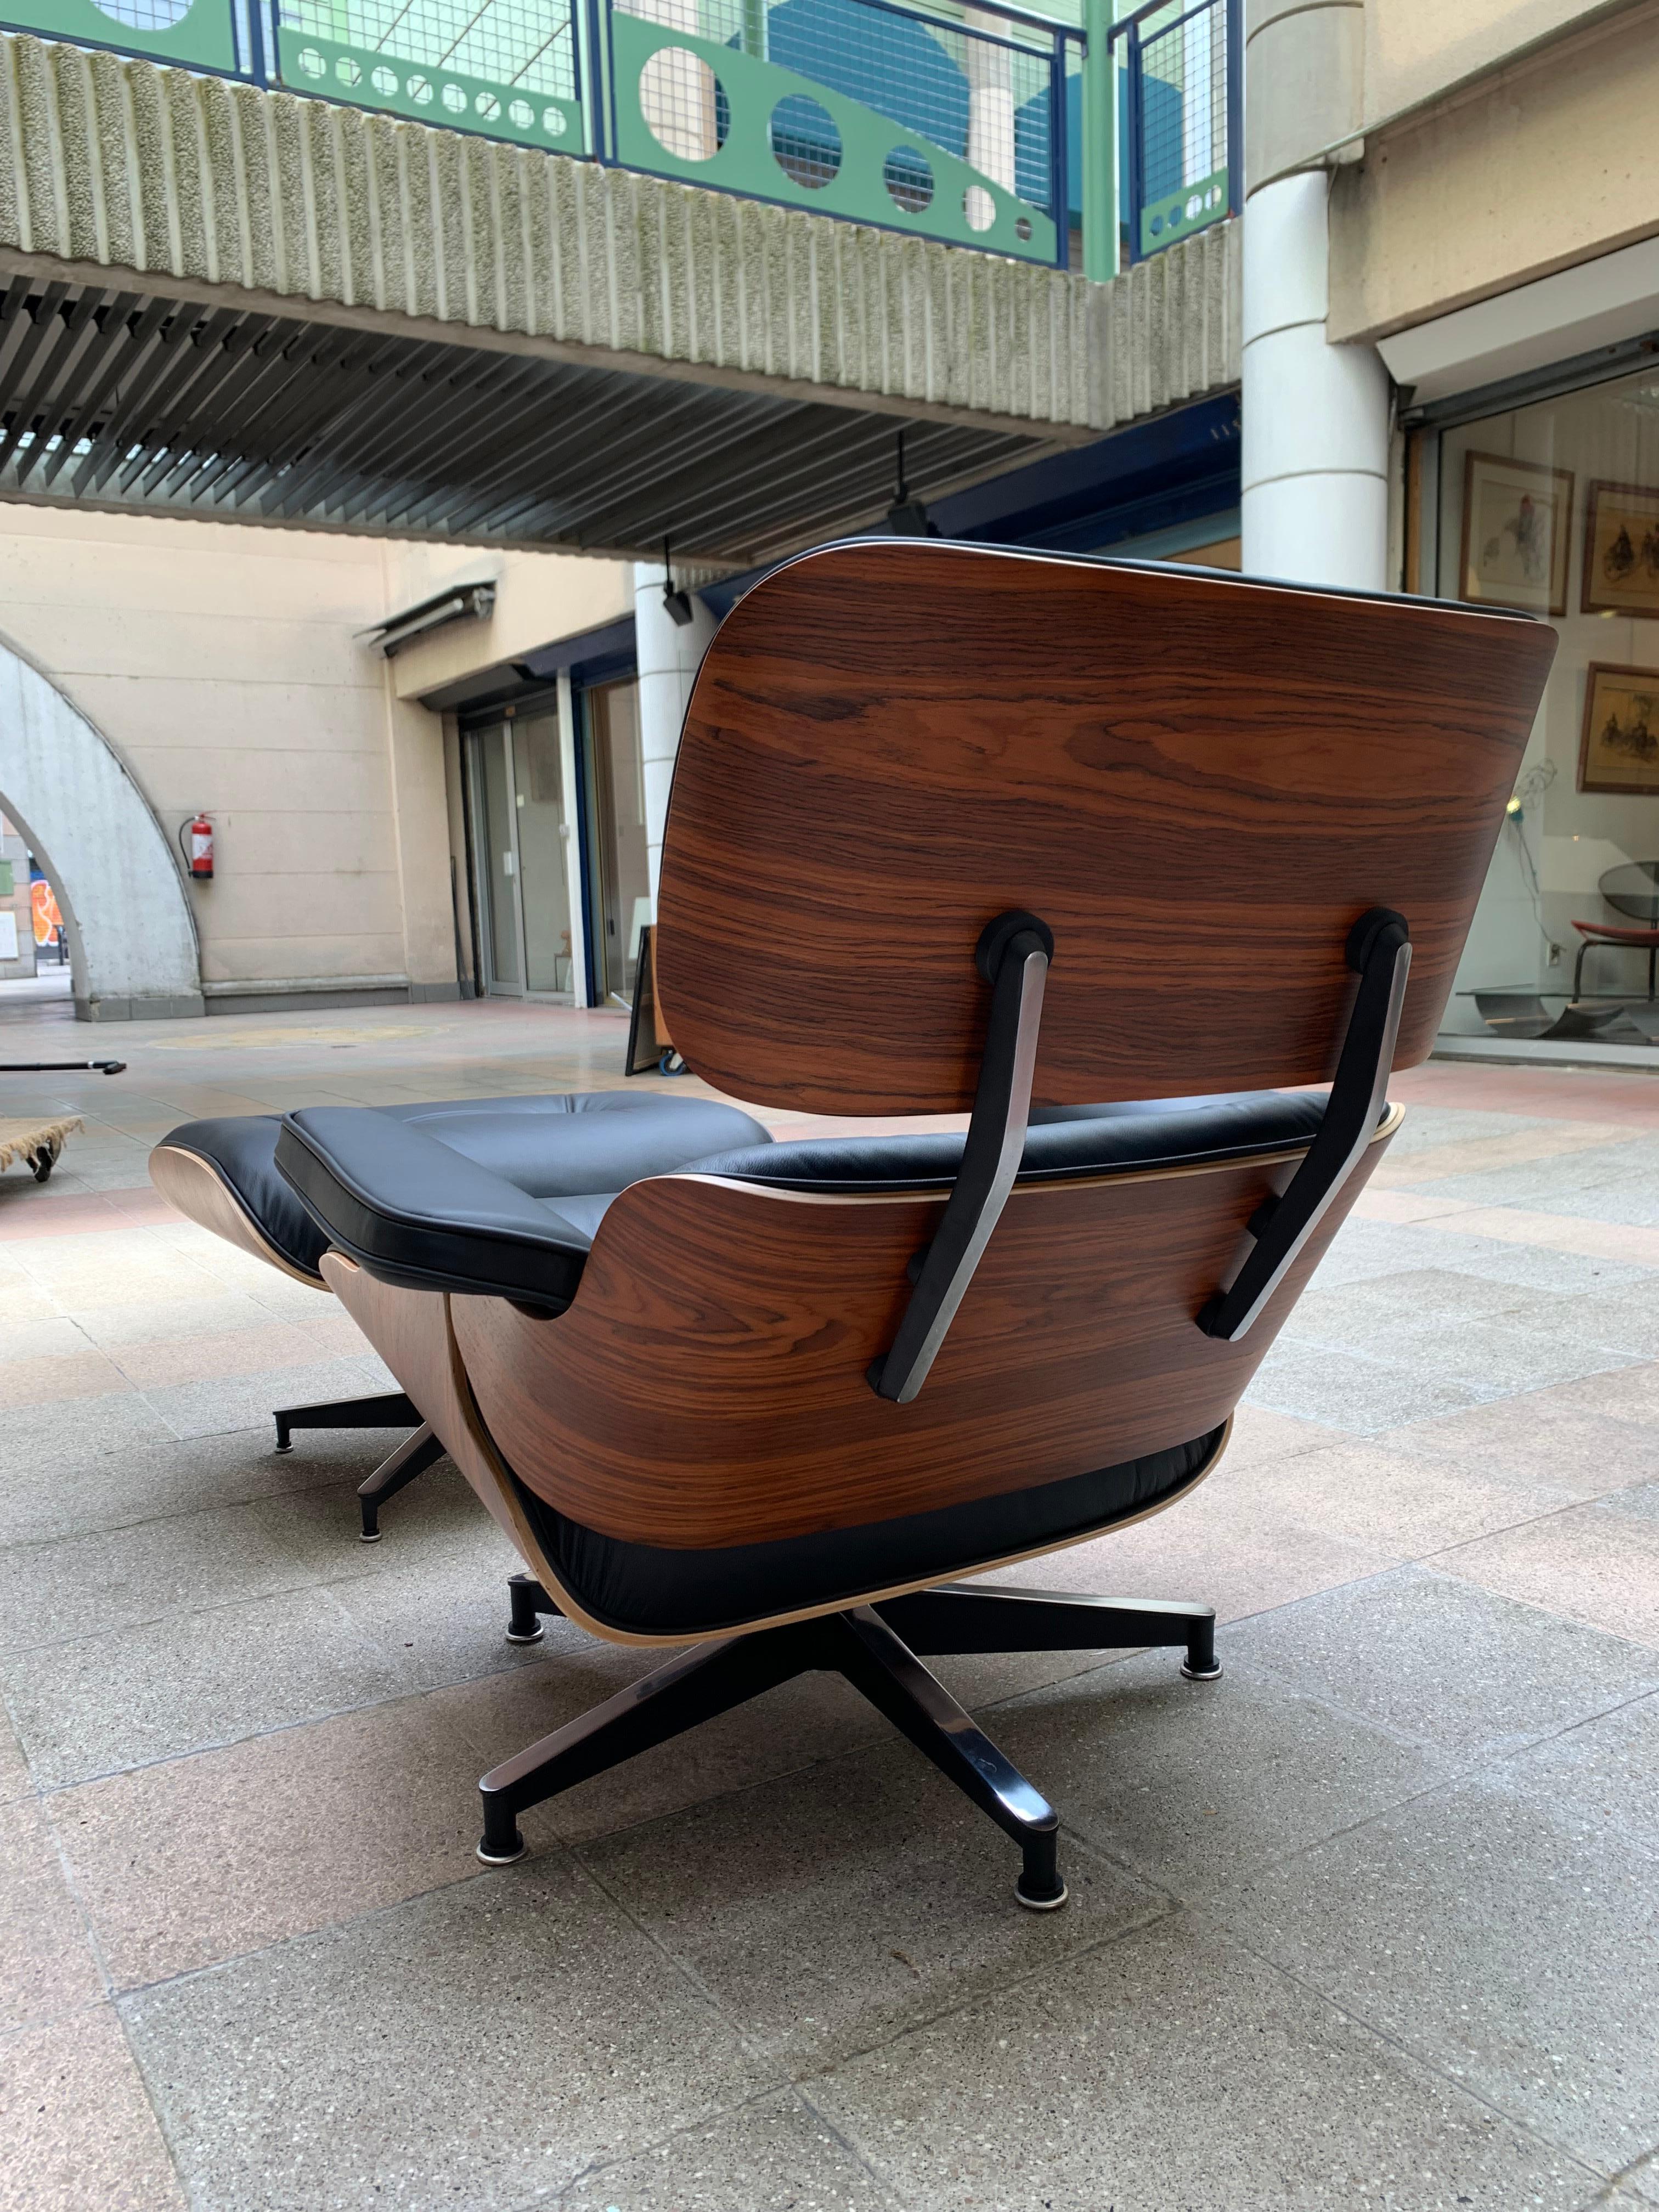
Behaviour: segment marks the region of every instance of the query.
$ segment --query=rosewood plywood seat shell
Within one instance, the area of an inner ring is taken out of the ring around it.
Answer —
[[[552,1322],[501,1300],[454,1299],[456,1337],[489,1429],[522,1483],[583,1526],[630,1541],[692,1547],[769,1540],[861,1524],[1075,1475],[1201,1435],[1226,1420],[1400,1117],[1388,1122],[1316,1248],[1306,1252],[1255,1329],[1235,1345],[1203,1335],[1194,1317],[1237,1261],[1249,1217],[1287,1180],[1302,1152],[1248,1162],[1016,1189],[922,1395],[900,1411],[868,1389],[865,1370],[891,1339],[908,1291],[907,1262],[933,1236],[942,1200],[815,1198],[685,1174],[625,1192],[605,1216],[571,1313]]]

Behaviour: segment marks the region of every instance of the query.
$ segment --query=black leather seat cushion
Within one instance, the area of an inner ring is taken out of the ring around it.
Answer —
[[[276,1144],[276,1168],[317,1224],[323,1250],[335,1245],[383,1280],[410,1287],[495,1292],[556,1313],[569,1304],[604,1209],[629,1183],[675,1170],[722,1146],[762,1149],[769,1142],[765,1127],[740,1109],[704,1098],[615,1091],[569,1097],[453,1102],[401,1109],[325,1108],[286,1115]]]
[[[835,1138],[777,1145],[744,1113],[712,1102],[611,1093],[571,1103],[578,1110],[667,1105],[672,1118],[660,1123],[609,1110],[581,1153],[586,1189],[562,1188],[546,1164],[562,1157],[562,1148],[490,1129],[466,1153],[450,1141],[447,1107],[397,1115],[374,1109],[307,1109],[284,1118],[276,1164],[331,1241],[380,1279],[398,1285],[502,1296],[556,1313],[568,1305],[604,1208],[627,1183],[684,1168],[793,1189],[882,1192],[948,1188],[961,1162],[963,1133]],[[1042,1111],[1028,1133],[1019,1179],[1023,1182],[1242,1158],[1310,1143],[1326,1103],[1322,1093],[1264,1093]],[[700,1134],[712,1139],[700,1153],[690,1149]]]
[[[829,1604],[880,1588],[963,1574],[1001,1559],[1097,1532],[1172,1495],[1206,1468],[1222,1438],[1219,1428],[1203,1437],[1103,1470],[985,1499],[854,1528],[776,1541],[711,1549],[665,1549],[605,1537],[568,1519],[515,1480],[519,1500],[549,1560],[567,1589],[596,1620],[619,1632],[696,1638],[803,1607]]]
[[[508,1181],[533,1200],[562,1200],[571,1227],[589,1240],[604,1204],[626,1182],[672,1169],[717,1145],[763,1143],[766,1131],[744,1114],[710,1101],[648,1092],[511,1097],[334,1110],[348,1118],[370,1114],[384,1143],[398,1140],[390,1123]],[[290,1265],[320,1281],[318,1263],[336,1238],[319,1224],[276,1161],[282,1116],[251,1115],[201,1120],[183,1125],[162,1140],[167,1146],[198,1154],[217,1172],[255,1225]]]

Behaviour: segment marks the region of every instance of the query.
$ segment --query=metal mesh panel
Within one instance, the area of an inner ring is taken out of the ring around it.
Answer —
[[[865,105],[890,120],[898,134],[886,163],[890,187],[900,204],[925,206],[933,190],[925,151],[928,144],[954,155],[1034,206],[1054,211],[1050,35],[969,9],[964,20],[939,20],[873,0],[613,0],[620,11],[764,58]],[[842,156],[838,131],[823,107],[802,97],[775,130],[775,153],[787,173],[804,185],[820,186],[838,171]]]
[[[384,53],[393,59],[522,88],[526,94],[574,98],[578,86],[576,51],[570,10],[540,0],[281,0],[280,20],[284,27],[315,38]],[[161,0],[128,0],[128,4],[161,4]]]
[[[687,49],[662,50],[651,56],[641,74],[640,88],[641,111],[649,128],[666,151],[683,160],[699,161],[709,158],[725,143],[729,131],[729,106],[725,89],[706,62]]]
[[[115,22],[141,31],[159,32],[169,30],[185,17],[192,0],[95,0],[100,11]]]
[[[1226,213],[1224,197],[1214,205],[1188,206],[1194,191],[1227,171],[1230,161],[1227,57],[1228,14],[1226,0],[1208,0],[1160,28],[1143,27],[1140,38],[1140,201],[1154,240],[1170,229],[1179,231]]]

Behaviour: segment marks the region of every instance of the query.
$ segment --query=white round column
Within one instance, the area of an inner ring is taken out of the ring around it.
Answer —
[[[704,652],[717,627],[717,619],[695,592],[689,595],[692,617],[689,624],[677,624],[666,611],[664,599],[664,571],[661,564],[635,563],[633,568],[639,713],[641,743],[650,899],[654,920],[662,845],[675,760],[691,687]]]
[[[1327,338],[1328,242],[1327,172],[1300,171],[1264,185],[1248,198],[1243,222],[1242,454],[1242,565],[1247,574],[1364,589],[1387,589],[1389,386],[1382,359],[1369,344],[1331,344]]]

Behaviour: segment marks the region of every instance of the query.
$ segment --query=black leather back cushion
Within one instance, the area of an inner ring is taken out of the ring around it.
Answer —
[[[1023,1182],[1237,1158],[1309,1144],[1319,1127],[1327,1101],[1322,1092],[1263,1092],[1077,1108],[1037,1109],[1032,1114],[1018,1179]],[[881,1192],[947,1187],[957,1173],[965,1139],[960,1133],[811,1139],[716,1155],[696,1162],[696,1172],[750,1180],[790,1189]]]

